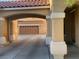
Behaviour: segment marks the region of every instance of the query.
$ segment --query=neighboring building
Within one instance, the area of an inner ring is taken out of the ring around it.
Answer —
[[[67,53],[67,47],[65,42],[70,42],[72,41],[72,39],[69,41],[68,41],[69,37],[66,37],[67,28],[70,28],[69,25],[66,24],[66,21],[65,22],[65,41],[64,40],[64,17],[65,19],[66,20],[68,18],[65,18],[65,14],[66,12],[66,17],[67,17],[67,13],[71,13],[75,10],[73,9],[71,9],[71,10],[67,8],[67,5],[66,5],[64,0],[0,0],[0,36],[1,38],[5,38],[5,40],[10,42],[17,41],[21,40],[26,39],[26,38],[31,36],[33,39],[38,38],[47,39],[45,38],[51,39],[50,46],[50,51],[51,53],[54,57],[54,59],[63,59],[64,55],[68,54]],[[69,36],[75,36],[75,37],[73,40],[74,42],[74,39],[77,39],[75,40],[77,46],[79,47],[79,43],[77,42],[79,42],[78,37],[79,39],[78,33],[79,29],[78,24],[79,21],[78,20],[79,16],[78,18],[78,11],[79,13],[78,9],[79,9],[78,7],[74,7],[77,8],[76,15],[77,15],[76,18],[77,19],[74,24],[76,24],[72,26],[72,27],[73,29],[75,25],[75,32],[71,33],[72,35]],[[73,19],[72,24],[74,21]],[[68,33],[70,33],[70,32],[69,30]],[[78,1],[79,0],[75,1],[78,2]],[[73,16],[72,14],[71,17]],[[72,30],[74,31],[74,30],[74,29]]]

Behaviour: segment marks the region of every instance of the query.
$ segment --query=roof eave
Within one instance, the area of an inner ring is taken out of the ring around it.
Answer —
[[[49,8],[50,10],[50,6],[49,5],[47,6],[42,6],[30,7],[23,7],[11,8],[0,8],[0,10],[23,10],[28,9],[26,10],[31,9],[44,9]]]

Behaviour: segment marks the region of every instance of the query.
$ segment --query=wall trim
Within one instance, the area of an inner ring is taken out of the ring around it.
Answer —
[[[51,14],[51,18],[64,18],[65,17],[65,13],[63,12],[55,12]]]
[[[67,53],[67,46],[65,42],[64,41],[62,42],[55,42],[51,41],[50,46],[50,53],[53,55],[66,55]]]
[[[52,12],[51,14],[46,16],[47,19],[59,18],[64,18],[65,17],[65,13],[63,12]]]
[[[28,10],[31,9],[29,10],[34,9],[32,10],[39,9],[50,9],[50,8],[49,4],[48,6],[43,6],[31,7],[24,7],[18,8],[20,7],[16,8],[4,8],[0,9],[0,11],[1,11],[10,10],[8,11],[15,10],[26,10],[24,9]]]
[[[40,26],[40,24],[18,24],[18,26]]]

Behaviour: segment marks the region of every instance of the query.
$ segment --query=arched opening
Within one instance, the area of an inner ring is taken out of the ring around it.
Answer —
[[[4,20],[5,22],[4,21],[5,25],[5,29],[4,34],[7,39],[7,41],[11,42],[15,41],[19,40],[17,41],[23,40],[25,41],[21,41],[21,44],[20,41],[17,47],[17,42],[13,43],[16,47],[12,46],[14,48],[11,48],[11,51],[15,49],[15,53],[16,51],[16,49],[20,51],[18,52],[22,51],[23,55],[23,59],[25,54],[26,57],[24,58],[30,59],[31,56],[34,58],[32,59],[36,58],[37,59],[41,57],[39,56],[43,56],[40,58],[45,58],[50,59],[51,55],[50,57],[50,51],[48,46],[46,45],[45,40],[43,41],[41,41],[45,38],[46,38],[47,32],[47,26],[48,28],[47,23],[45,16],[39,15],[38,16],[40,17],[34,16],[34,14],[31,15],[33,16],[28,16],[28,14],[27,14],[23,16],[23,14],[18,15],[20,14],[17,15],[16,17],[15,15],[10,17],[11,16],[6,16]],[[24,40],[28,40],[31,38],[32,41],[30,43]],[[17,52],[16,54],[18,55]],[[34,40],[35,38],[35,42]],[[40,40],[41,38],[42,40]],[[16,58],[18,58],[17,56]]]
[[[14,14],[16,15],[8,16],[6,17],[7,23],[7,40],[11,42],[14,41],[21,40],[25,40],[29,38],[30,39],[40,39],[38,38],[43,39],[45,39],[47,34],[47,23],[44,15],[34,14]]]

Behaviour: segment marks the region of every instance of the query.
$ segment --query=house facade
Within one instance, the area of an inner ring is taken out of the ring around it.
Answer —
[[[2,36],[4,40],[5,39],[10,42],[14,41],[18,41],[19,40],[18,38],[22,37],[24,38],[28,36],[28,35],[32,35],[34,38],[34,36],[38,38],[40,37],[44,38],[46,37],[51,38],[50,49],[51,54],[54,56],[54,59],[63,59],[65,54],[67,53],[67,47],[64,41],[64,25],[62,24],[64,24],[63,20],[64,22],[65,12],[64,14],[65,5],[65,1],[63,0],[25,0],[27,1],[23,0],[25,1],[19,0],[15,1],[11,0],[13,1],[5,1],[7,2],[3,1],[5,2],[2,1],[0,4],[1,4],[0,7],[0,15],[1,29],[0,34],[1,32],[1,38]]]
[[[64,0],[1,0],[0,3],[0,34],[1,40],[5,40],[9,42],[17,41],[25,39],[29,37],[33,37],[34,40],[34,38],[38,38],[42,37],[40,38],[44,39],[46,38],[51,39],[50,46],[50,51],[51,53],[54,57],[54,59],[64,59],[64,55],[68,54],[67,53],[67,46],[64,40],[64,24],[65,12],[64,12],[67,6]],[[77,26],[76,29],[77,27],[76,32],[76,39],[77,37],[76,42],[77,44],[75,45],[79,46],[79,45],[78,41],[79,42],[78,38],[77,34],[78,36],[78,23],[75,25]],[[78,2],[78,0],[75,1]],[[77,20],[76,22],[78,22]],[[78,17],[77,18],[78,20]]]

